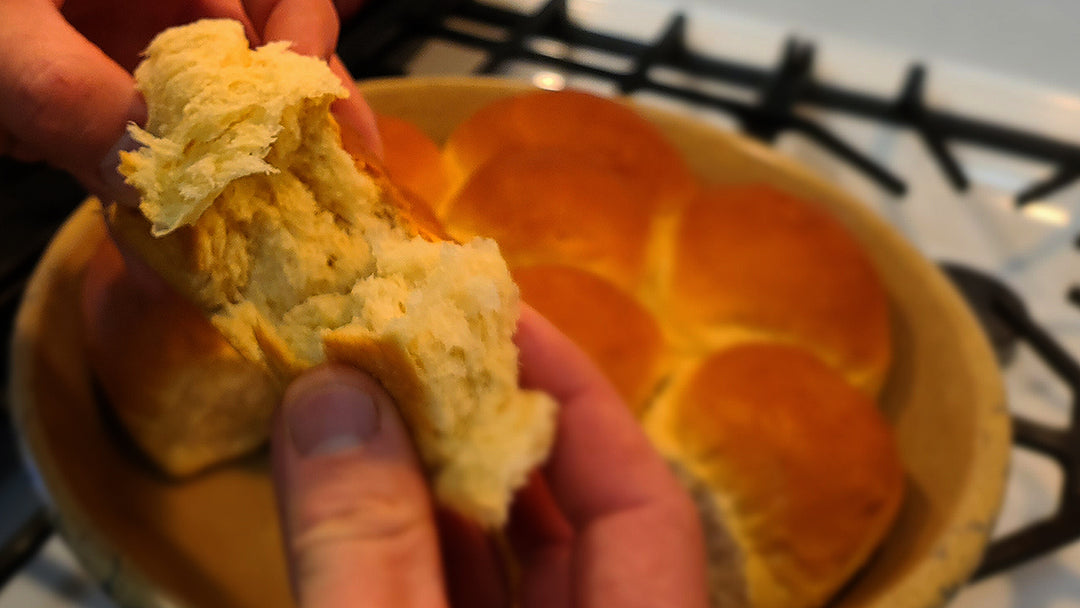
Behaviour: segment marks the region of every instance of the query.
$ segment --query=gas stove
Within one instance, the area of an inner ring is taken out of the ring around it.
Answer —
[[[1059,1],[858,3],[848,1],[670,2],[663,0],[391,0],[369,3],[362,13],[344,24],[338,52],[357,78],[446,74],[488,74],[528,80],[543,88],[576,87],[681,112],[721,128],[738,130],[769,143],[864,201],[933,261],[938,261],[966,296],[989,335],[1003,370],[1014,424],[1013,464],[1005,502],[992,544],[974,580],[950,603],[950,608],[1080,607],[1080,421],[1076,421],[1080,386],[1080,187],[1080,74],[1068,60],[1069,25],[1080,21],[1080,8]],[[0,450],[0,543],[0,608],[31,606],[110,606],[108,600],[83,574],[34,499],[13,455]],[[55,227],[82,196],[71,180],[46,168],[1,161],[0,166],[0,232],[0,308],[6,328],[26,277]]]

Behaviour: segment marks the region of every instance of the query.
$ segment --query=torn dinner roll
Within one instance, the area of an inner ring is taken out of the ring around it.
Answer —
[[[438,500],[486,527],[503,525],[512,494],[548,453],[554,431],[555,403],[545,394],[518,388],[517,350],[512,340],[518,314],[518,293],[494,240],[478,238],[461,244],[443,239],[423,208],[403,197],[374,161],[353,158],[344,149],[329,104],[346,93],[324,62],[290,52],[286,43],[273,43],[251,50],[239,22],[207,20],[165,31],[152,42],[134,76],[150,110],[146,129],[130,128],[142,148],[122,156],[121,171],[143,197],[138,211],[113,207],[111,218],[117,235],[205,314],[236,350],[277,381],[278,392],[295,374],[326,361],[353,364],[373,374],[393,396],[411,431]]]

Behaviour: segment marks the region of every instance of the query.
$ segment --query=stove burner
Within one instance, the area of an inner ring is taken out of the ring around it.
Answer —
[[[968,177],[960,164],[947,147],[943,135],[934,127],[933,117],[924,102],[927,71],[924,65],[915,65],[909,69],[894,111],[916,130],[954,188],[959,191],[967,191],[970,185]]]
[[[1044,180],[1031,185],[1016,196],[1019,204],[1023,205],[1046,197],[1073,184],[1076,180],[1080,179],[1080,164],[1074,161],[1070,164],[1065,164],[1058,168],[1054,173]]]
[[[961,290],[986,330],[1001,362],[1011,359],[1018,343],[1022,342],[1069,388],[1071,407],[1067,428],[1056,428],[1017,414],[1012,415],[1013,443],[1048,457],[1063,470],[1061,499],[1056,511],[1051,516],[994,541],[990,546],[980,567],[975,574],[975,579],[983,578],[1060,548],[1080,537],[1080,364],[1050,335],[1033,320],[1019,297],[1008,287],[996,279],[978,271],[957,264],[943,263],[942,267]],[[1069,295],[1079,299],[1078,288]]]
[[[1080,421],[1080,364],[1032,319],[1020,298],[1007,286],[991,276],[967,267],[943,262],[942,267],[961,291],[986,331],[1001,364],[1011,360],[1019,342],[1025,343],[1070,390],[1072,405],[1068,426],[1064,429],[1051,427],[1016,414],[1012,416],[1014,444],[1047,456],[1063,470],[1061,501],[1054,515],[992,542],[975,576],[977,580],[1064,546],[1080,536]]]
[[[1016,331],[1003,320],[1001,313],[1005,311],[1014,316],[1027,316],[1026,308],[1018,295],[1010,288],[994,277],[965,266],[949,263],[941,263],[942,267],[969,304],[987,335],[999,363],[1003,366],[1012,361],[1015,354],[1018,338]]]

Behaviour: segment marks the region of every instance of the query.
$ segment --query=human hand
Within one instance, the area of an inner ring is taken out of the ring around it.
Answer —
[[[92,192],[108,200],[131,201],[132,195],[116,171],[119,150],[132,144],[124,137],[127,123],[145,121],[146,109],[130,75],[141,51],[160,30],[203,18],[232,18],[242,22],[253,45],[287,39],[298,52],[326,58],[351,94],[332,108],[345,129],[355,130],[376,154],[381,150],[373,117],[334,51],[339,27],[338,15],[332,0],[157,0],[148,3],[123,0],[7,0],[0,2],[0,154],[28,161],[43,160],[74,175]],[[353,11],[360,3],[352,1],[343,3]]]
[[[288,390],[272,438],[274,472],[294,588],[302,608],[445,606],[508,606],[510,591],[493,547],[481,532],[434,507],[408,435],[387,394],[370,377],[349,368],[324,367],[298,379]],[[549,392],[560,404],[556,441],[549,461],[517,497],[508,530],[509,544],[520,567],[515,601],[523,607],[594,606],[660,606],[703,607],[707,605],[703,540],[696,510],[612,388],[577,347],[531,309],[525,309],[518,330],[523,385]]]

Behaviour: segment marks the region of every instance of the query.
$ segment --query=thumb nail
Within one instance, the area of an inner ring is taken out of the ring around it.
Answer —
[[[99,167],[99,174],[102,182],[108,191],[102,194],[108,196],[111,200],[125,206],[137,207],[140,199],[137,191],[130,185],[126,183],[119,171],[120,153],[133,151],[141,147],[132,137],[129,132],[125,129],[124,133],[106,154]]]
[[[309,457],[339,453],[360,447],[379,432],[379,413],[372,395],[343,378],[326,380],[319,382],[307,382],[302,378],[293,384],[287,392],[283,403],[285,423],[295,450],[303,457]]]
[[[137,207],[140,200],[139,194],[133,187],[126,183],[119,171],[120,158],[121,152],[131,152],[137,150],[141,145],[131,136],[128,126],[125,125],[122,134],[105,155],[99,164],[98,169],[99,177],[107,192],[100,193],[112,201],[130,207]],[[142,95],[136,94],[129,108],[127,124],[145,125],[147,120],[147,107]]]

